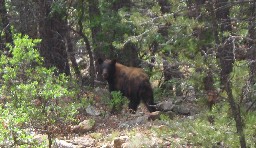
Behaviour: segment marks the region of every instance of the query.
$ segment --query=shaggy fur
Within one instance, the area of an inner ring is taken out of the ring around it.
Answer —
[[[153,91],[147,75],[141,68],[128,67],[116,62],[116,60],[107,60],[103,61],[102,59],[98,59],[98,63],[99,63],[102,69],[102,74],[104,79],[108,81],[109,89],[110,93],[112,91],[119,91],[130,100],[129,105],[129,109],[133,111],[131,112],[136,112],[137,108],[141,101],[145,104],[149,112],[154,112],[155,110],[153,96]]]

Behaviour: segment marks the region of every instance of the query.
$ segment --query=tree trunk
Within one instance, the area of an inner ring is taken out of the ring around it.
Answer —
[[[94,60],[97,61],[98,58],[105,58],[104,52],[103,52],[101,47],[102,45],[102,43],[99,38],[102,29],[101,28],[101,21],[100,23],[101,16],[99,8],[99,1],[97,0],[89,0],[89,19],[92,24],[93,22],[93,25],[90,25],[91,32],[92,38],[92,42],[94,50]],[[103,77],[102,77],[99,65],[96,62],[95,66],[96,79],[99,80],[103,80]]]
[[[21,34],[25,35],[25,34],[29,36],[31,38],[38,38],[38,17],[38,5],[33,1],[28,1],[12,0],[11,3],[14,7],[15,11],[17,11],[17,17],[18,21],[13,22],[15,27]]]
[[[85,43],[87,51],[88,51],[88,53],[90,61],[89,71],[90,77],[90,82],[89,82],[92,87],[94,87],[95,74],[95,70],[94,63],[93,54],[90,44],[89,40],[85,34],[83,32],[83,26],[82,21],[84,17],[84,9],[85,11],[84,5],[84,1],[80,1],[80,8],[79,6],[81,13],[82,14],[80,14],[78,22],[79,30],[78,32],[80,36],[82,36],[83,39]],[[97,30],[93,30],[97,32],[98,31],[97,28],[93,28]],[[94,34],[95,36],[97,35],[95,34]],[[96,41],[96,36],[95,39]]]
[[[66,31],[65,22],[62,16],[66,14],[61,14],[55,11],[51,11],[52,0],[41,0],[43,1],[38,1],[40,8],[40,14],[39,31],[40,37],[42,40],[40,50],[41,56],[43,56],[45,61],[45,66],[50,67],[55,66],[57,69],[59,73],[65,73],[66,75],[70,75],[70,69],[69,67],[67,53],[64,40],[65,40],[65,35]]]
[[[242,148],[246,148],[246,144],[245,137],[243,129],[243,123],[242,118],[240,112],[240,107],[236,103],[232,93],[232,83],[230,79],[230,74],[232,71],[234,61],[234,57],[232,45],[232,40],[227,37],[223,36],[224,32],[227,32],[232,33],[231,22],[230,18],[229,17],[230,10],[229,1],[227,0],[217,0],[216,3],[215,7],[216,11],[216,16],[217,20],[220,24],[220,29],[221,44],[219,45],[218,52],[218,56],[220,63],[221,70],[220,77],[221,84],[224,89],[227,93],[228,95],[228,99],[232,112],[233,117],[236,123],[236,126],[237,132],[240,138],[240,144]]]
[[[230,7],[228,3],[228,0],[217,0],[216,3],[216,8],[214,9],[217,9],[216,14],[217,21],[220,23],[220,35],[222,44],[220,45],[219,46],[217,53],[217,55],[219,59],[221,69],[220,76],[221,85],[223,86],[227,83],[229,74],[232,72],[233,65],[234,61],[234,57],[232,45],[232,40],[222,35],[226,32],[232,33],[231,23],[231,19],[229,17],[229,11]]]
[[[8,17],[7,12],[5,5],[5,0],[0,0],[0,16],[2,24],[1,24],[4,31],[4,42],[1,38],[1,34],[0,37],[0,50],[4,50],[5,52],[9,52],[9,50],[5,45],[5,43],[11,43],[9,44],[13,45],[13,40],[12,36],[11,29]]]
[[[139,50],[134,43],[130,42],[127,42],[124,46],[122,50],[121,51],[119,58],[120,62],[126,65],[127,66],[135,67],[139,67],[141,63],[141,62],[138,55],[139,55]]]
[[[67,28],[66,37],[66,41],[67,47],[69,58],[72,64],[73,69],[74,67],[74,71],[75,73],[77,78],[80,79],[82,78],[81,73],[79,69],[78,63],[76,62],[75,53],[71,39],[70,34],[68,27]]]
[[[256,101],[254,93],[254,86],[256,82],[256,44],[255,40],[256,36],[255,37],[256,31],[255,29],[256,25],[255,23],[256,19],[256,3],[254,0],[253,2],[249,2],[250,6],[249,5],[248,15],[249,21],[248,25],[249,25],[248,31],[248,35],[247,35],[250,40],[247,41],[247,45],[249,48],[246,55],[247,59],[249,63],[249,83],[246,85],[243,93],[244,95],[245,103],[247,103],[248,102],[252,104],[247,108],[247,112],[253,107],[255,106]],[[246,91],[248,92],[245,92]]]
[[[255,31],[256,23],[255,25],[256,17],[256,2],[254,1],[250,4],[249,13],[249,23],[248,36],[251,40],[248,41],[248,45],[249,49],[247,55],[247,59],[249,60],[250,66],[249,64],[250,72],[250,85],[253,86],[256,82],[256,50],[255,39],[256,29]]]
[[[235,100],[233,97],[232,90],[232,84],[229,79],[225,85],[225,89],[228,95],[228,99],[232,112],[232,114],[236,123],[236,126],[237,132],[240,138],[239,137],[240,141],[240,144],[241,148],[246,148],[246,142],[244,133],[243,128],[244,126],[240,111],[240,107],[236,105]]]

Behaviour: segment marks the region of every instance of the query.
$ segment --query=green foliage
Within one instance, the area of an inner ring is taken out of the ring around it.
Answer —
[[[118,54],[118,50],[115,50],[111,51],[110,49],[112,45],[119,46],[123,41],[123,37],[129,35],[131,35],[134,28],[134,26],[130,23],[125,20],[121,15],[123,15],[122,11],[126,9],[124,8],[120,11],[115,8],[114,3],[115,3],[119,4],[120,2],[114,0],[108,1],[99,0],[99,10],[101,14],[101,16],[99,22],[102,29],[102,30],[99,36],[98,35],[98,40],[99,40],[103,43],[101,48],[105,54],[109,56],[112,54]],[[91,22],[92,26],[95,22]],[[115,52],[113,53],[110,52]]]
[[[238,98],[239,100],[242,94],[243,88],[244,86],[245,88],[246,82],[249,78],[249,65],[247,61],[236,61],[234,64],[233,70],[231,74],[233,87],[233,94],[237,101],[238,101]]]
[[[57,14],[63,17],[64,17],[67,11],[67,6],[66,8],[67,2],[68,1],[62,0],[56,0],[55,2],[54,0],[51,6],[51,10],[50,15],[52,16]]]
[[[2,123],[6,123],[4,127],[1,123],[0,126],[1,130],[0,132],[2,144],[7,140],[15,145],[20,144],[14,138],[10,139],[9,133],[16,135],[24,141],[27,137],[31,138],[28,132],[23,132],[27,125],[33,126],[30,128],[42,128],[46,126],[50,127],[59,122],[62,122],[67,124],[74,121],[74,115],[76,112],[76,105],[72,99],[76,92],[71,89],[69,89],[70,83],[69,79],[63,74],[57,75],[54,74],[55,69],[53,68],[48,69],[43,66],[43,60],[39,53],[35,47],[41,40],[33,40],[28,38],[28,36],[22,36],[19,34],[14,36],[14,42],[15,46],[10,48],[13,57],[8,57],[2,53],[0,60],[1,89],[1,98],[4,98],[6,102],[1,109],[1,116]]]
[[[160,116],[160,119],[169,126],[165,126],[158,128],[153,128],[153,130],[160,138],[165,139],[172,141],[171,146],[176,147],[184,147],[184,145],[189,145],[193,147],[218,147],[221,145],[225,147],[240,147],[239,136],[236,131],[235,124],[231,114],[231,111],[227,102],[223,102],[213,107],[211,112],[207,111],[203,111],[199,114],[190,119],[188,118],[182,118],[176,117],[173,121],[164,116]],[[256,130],[255,123],[256,117],[255,112],[251,112],[245,116],[245,120],[246,124],[245,129],[245,134],[247,141],[248,147],[255,147],[255,138]]]
[[[249,147],[256,147],[256,142],[255,144],[256,138],[256,127],[255,125],[256,121],[256,117],[255,110],[254,112],[250,112],[246,115],[245,116],[246,127],[245,128],[245,133],[247,145]]]
[[[178,146],[176,147],[187,145],[203,147],[209,147],[216,146],[219,144],[223,144],[225,148],[226,146],[231,147],[239,147],[239,138],[237,134],[236,135],[235,123],[230,116],[228,106],[226,103],[224,106],[218,108],[214,108],[212,113],[203,112],[195,119],[184,119],[166,120],[163,121],[168,122],[169,127],[154,129],[154,130],[160,137],[164,138],[168,138],[169,140],[173,141],[172,145]],[[209,117],[213,117],[214,122],[212,125],[208,120]],[[177,137],[181,141],[176,141]]]
[[[119,91],[112,91],[111,94],[112,98],[111,99],[108,103],[109,106],[113,109],[117,111],[120,111],[122,109],[122,105],[123,105],[126,99],[123,98],[125,97],[123,97],[121,92]]]
[[[1,123],[0,128],[0,146],[6,146],[11,147],[18,143],[17,142],[21,143],[21,145],[26,145],[26,143],[32,143],[31,138],[32,140],[32,135],[28,135],[27,131],[26,131],[23,129],[21,129],[22,125],[28,121],[29,121],[29,117],[27,113],[26,115],[25,109],[27,108],[22,107],[24,108],[15,109],[15,110],[10,107],[10,104],[6,103],[6,108],[0,107],[0,111],[1,115],[0,122]]]
[[[181,69],[188,67],[188,74],[184,80],[174,79],[170,80],[166,83],[173,86],[180,83],[184,86],[191,86],[195,89],[195,93],[200,95],[204,93],[203,80],[208,71],[212,70],[215,82],[214,86],[218,89],[219,85],[219,70],[217,58],[216,59],[217,48],[223,46],[222,40],[226,38],[233,39],[234,52],[238,49],[247,49],[248,44],[252,37],[248,29],[253,23],[252,15],[251,2],[242,2],[228,3],[227,7],[216,7],[214,11],[219,11],[226,8],[230,8],[229,17],[232,18],[231,24],[224,19],[216,19],[211,13],[210,8],[212,3],[206,2],[199,5],[194,1],[184,1],[166,0],[170,5],[170,11],[162,14],[160,5],[155,0],[129,1],[132,3],[129,8],[114,9],[119,1],[115,0],[110,0],[106,1],[102,0],[96,1],[74,1],[56,0],[52,2],[50,16],[58,18],[65,17],[71,28],[77,29],[77,19],[81,19],[84,26],[83,32],[88,37],[90,41],[95,40],[93,45],[94,49],[99,49],[108,57],[117,55],[122,52],[111,47],[123,48],[123,45],[130,41],[136,44],[139,50],[139,55],[142,60],[150,62],[151,56],[151,46],[154,41],[158,43],[157,51],[153,55],[156,60],[154,64],[156,65],[153,70],[147,69],[153,83],[153,81],[161,84],[163,68],[162,69],[163,58],[167,59],[170,64],[178,63]],[[1,53],[0,60],[0,99],[4,100],[0,109],[0,142],[10,141],[11,146],[16,145],[15,136],[7,136],[10,135],[17,135],[23,138],[24,143],[30,139],[23,127],[30,124],[39,128],[45,125],[53,125],[58,122],[73,122],[73,116],[76,112],[76,105],[72,99],[77,91],[70,89],[70,80],[64,75],[54,75],[55,68],[43,68],[43,59],[35,48],[40,41],[29,39],[27,36],[15,35],[14,40],[15,47],[10,47],[13,57],[8,57]],[[168,121],[174,130],[160,131],[167,135],[173,134],[182,137],[197,146],[207,147],[208,141],[212,146],[223,141],[225,146],[238,147],[238,139],[234,129],[234,123],[231,119],[227,103],[220,108],[218,107],[213,109],[213,113],[205,113],[209,116],[215,117],[215,125],[209,124],[206,119],[206,115],[193,121],[192,125],[190,120],[185,120],[184,123],[177,123],[170,121],[164,116],[159,117],[164,121]],[[254,99],[255,85],[249,88],[247,86],[249,78],[249,63],[246,61],[236,61],[233,65],[233,71],[230,78],[232,82],[232,92],[236,102],[242,102],[242,99],[247,97],[247,88],[249,91],[250,98]],[[255,117],[253,113],[244,114],[244,107],[239,105],[246,125],[246,136],[249,147],[255,147],[254,140],[255,142]],[[124,100],[120,92],[112,92],[112,99],[109,104],[112,107],[116,107],[122,104]],[[11,1],[6,1],[8,13],[12,20],[21,12]],[[170,90],[161,88],[156,88],[154,94],[157,99],[163,97],[163,95],[170,96]],[[89,16],[91,4],[99,4],[96,8],[100,10],[100,14]],[[34,11],[39,5],[32,7],[35,3],[27,2],[22,4],[27,8],[31,8],[30,12]],[[92,100],[93,96],[88,96],[89,99],[85,99],[81,100],[83,106],[87,106]],[[224,26],[222,25],[231,25],[232,31],[220,32]],[[100,27],[98,32],[93,32],[93,27]],[[4,31],[0,35],[2,39],[1,43],[4,42]],[[225,99],[227,96],[224,91],[220,96]],[[176,146],[183,147],[182,143],[188,142],[183,141]],[[69,103],[62,100],[71,100]],[[25,28],[31,25],[25,24]],[[96,40],[92,36],[97,35]],[[83,44],[78,42],[79,47]],[[33,33],[39,30],[32,30]],[[39,101],[39,105],[34,102]],[[0,30],[4,29],[2,25]]]
[[[160,116],[160,120],[167,122],[170,120],[169,116],[164,114],[161,114]]]

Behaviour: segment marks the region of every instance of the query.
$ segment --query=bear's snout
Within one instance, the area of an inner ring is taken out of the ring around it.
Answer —
[[[102,75],[104,79],[107,79],[108,77],[108,73],[107,72],[103,72],[103,74]]]

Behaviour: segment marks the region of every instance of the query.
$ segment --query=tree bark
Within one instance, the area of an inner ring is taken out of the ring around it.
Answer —
[[[125,64],[126,66],[135,67],[139,67],[141,63],[141,62],[138,55],[139,55],[139,50],[134,43],[130,42],[127,42],[124,46],[119,57],[121,63]]]
[[[240,143],[241,148],[246,148],[246,142],[244,133],[243,128],[244,126],[240,111],[240,107],[236,105],[235,100],[232,93],[232,84],[229,79],[225,85],[225,89],[228,95],[228,99],[232,112],[232,114],[236,123],[236,127],[238,135],[239,135]]]
[[[249,13],[249,21],[248,36],[251,40],[248,41],[248,45],[249,49],[247,55],[247,59],[249,60],[250,66],[249,64],[250,72],[250,77],[249,82],[250,80],[250,85],[253,86],[256,82],[256,44],[254,40],[255,40],[255,36],[256,32],[255,28],[256,26],[255,22],[256,20],[256,2],[254,1],[250,4]]]
[[[232,112],[233,117],[236,123],[236,126],[237,132],[240,138],[240,145],[242,148],[246,148],[246,142],[244,133],[243,128],[243,123],[242,118],[240,112],[240,107],[236,103],[232,93],[232,83],[230,79],[230,74],[232,71],[234,61],[234,57],[232,45],[232,40],[227,37],[226,38],[223,34],[226,32],[232,33],[231,21],[229,17],[230,11],[229,1],[227,0],[217,0],[216,3],[215,7],[216,11],[216,16],[217,20],[220,24],[219,30],[220,32],[221,40],[221,44],[219,45],[218,52],[218,56],[220,63],[221,70],[220,74],[220,78],[221,84],[224,89],[227,93],[228,97],[228,99]]]
[[[81,77],[81,73],[79,69],[78,63],[76,62],[75,53],[71,39],[70,34],[68,27],[67,26],[66,39],[67,47],[69,58],[72,64],[73,69],[74,67],[74,71],[75,73],[77,78],[81,79],[82,75]]]
[[[84,1],[82,1],[84,0],[80,1],[80,8],[81,14],[80,14],[78,22],[79,30],[78,32],[80,36],[82,36],[83,39],[85,43],[87,51],[88,51],[88,53],[90,61],[89,71],[90,77],[90,84],[93,88],[94,87],[95,73],[94,61],[93,54],[90,44],[89,40],[85,34],[83,32],[83,27],[82,20],[84,17],[84,9],[85,11],[84,5]],[[92,32],[95,31],[95,32],[91,34],[95,37],[93,40],[97,41],[96,40],[96,37],[98,32],[97,28],[93,28]],[[97,34],[94,34],[95,33]]]
[[[21,34],[25,35],[25,34],[29,36],[31,38],[38,38],[38,17],[38,5],[33,1],[28,1],[12,0],[11,3],[17,13],[17,17],[18,21],[14,21],[13,23],[15,27]]]
[[[229,7],[228,0],[217,0],[216,3],[216,8],[214,9],[217,9],[216,14],[216,18],[217,20],[220,24],[220,29],[219,27],[221,34],[220,32],[221,40],[222,44],[218,47],[217,55],[219,59],[221,69],[220,76],[221,85],[223,86],[227,83],[229,74],[232,72],[233,65],[234,61],[234,57],[232,45],[232,40],[222,35],[226,32],[232,33],[231,23],[231,19],[229,17],[230,5]]]
[[[8,50],[7,47],[6,48],[5,43],[11,43],[9,44],[13,45],[13,40],[12,36],[11,29],[8,17],[7,12],[5,5],[5,0],[0,0],[0,16],[2,24],[2,25],[4,32],[4,41],[2,41],[1,36],[0,34],[0,40],[1,38],[0,43],[1,43],[0,46],[0,50],[5,50],[3,51],[9,52],[9,48]]]
[[[92,24],[93,22],[93,25],[90,25],[91,34],[92,38],[92,42],[94,50],[93,52],[94,54],[94,61],[98,61],[96,60],[99,58],[105,58],[104,52],[102,52],[102,43],[99,38],[102,29],[101,28],[101,21],[100,23],[101,16],[99,8],[99,0],[89,0],[89,19]],[[96,62],[95,67],[96,79],[99,80],[103,80],[103,78],[101,74],[101,71],[99,66]]]
[[[39,31],[40,37],[42,40],[40,49],[40,53],[44,58],[46,67],[50,67],[55,66],[58,70],[59,73],[65,73],[66,75],[70,75],[70,70],[68,62],[68,58],[65,43],[65,35],[66,31],[65,22],[62,16],[66,14],[61,14],[55,11],[51,11],[52,0],[40,0],[42,1],[38,1],[38,3],[40,7],[40,13]]]

